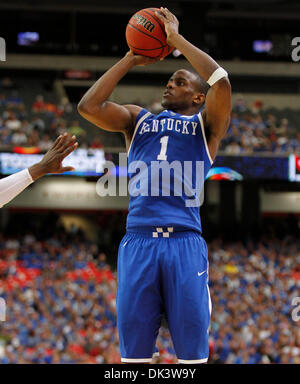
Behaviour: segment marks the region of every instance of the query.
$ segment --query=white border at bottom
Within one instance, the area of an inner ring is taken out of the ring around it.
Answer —
[[[205,359],[191,360],[186,360],[178,359],[178,363],[181,364],[199,364],[206,363],[208,360],[208,358],[203,358]]]

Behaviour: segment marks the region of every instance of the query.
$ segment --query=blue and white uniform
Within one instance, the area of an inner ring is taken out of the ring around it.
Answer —
[[[119,247],[118,269],[117,318],[122,362],[150,362],[155,348],[155,343],[163,314],[165,314],[178,360],[183,363],[199,363],[206,362],[208,358],[208,332],[211,309],[211,304],[208,286],[208,259],[206,243],[201,235],[200,204],[201,200],[200,193],[206,176],[212,164],[212,160],[208,150],[201,113],[190,116],[185,116],[166,110],[156,116],[143,108],[137,117],[134,133],[128,153],[130,203],[127,221],[127,232]]]

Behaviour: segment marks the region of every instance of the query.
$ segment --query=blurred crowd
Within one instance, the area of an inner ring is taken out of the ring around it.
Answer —
[[[103,143],[99,137],[100,133],[87,134],[86,126],[81,124],[82,120],[77,113],[76,106],[71,104],[66,97],[62,98],[60,103],[49,102],[43,95],[36,95],[35,99],[32,104],[28,104],[21,96],[18,90],[9,88],[9,81],[7,77],[1,86],[10,90],[4,93],[0,93],[0,146],[9,148],[17,146],[38,147],[43,151],[47,151],[57,136],[66,131],[76,135],[81,148],[103,148]],[[233,107],[230,125],[226,136],[221,143],[220,150],[228,154],[254,153],[259,152],[286,153],[300,153],[300,137],[299,118],[291,122],[288,116],[283,116],[273,111],[269,113],[263,107],[263,103],[257,100],[249,107],[242,97],[236,100]],[[132,102],[145,107],[154,113],[159,113],[162,109],[160,102],[161,98],[156,98],[146,107],[140,100]],[[120,146],[120,137],[115,134],[116,146]],[[289,111],[287,115],[297,116],[297,111]]]
[[[210,332],[212,353],[211,362],[218,363],[253,364],[262,363],[262,364],[281,363],[300,364],[300,332],[299,323],[292,313],[295,308],[292,304],[293,298],[298,297],[300,292],[300,240],[293,237],[287,237],[283,240],[273,239],[263,239],[256,243],[249,239],[245,245],[241,242],[224,245],[221,240],[214,240],[209,245],[210,275],[210,287],[213,306]]]
[[[119,363],[118,340],[116,325],[115,298],[116,294],[116,279],[115,274],[107,263],[105,253],[101,252],[95,244],[79,241],[74,238],[72,244],[67,244],[59,237],[54,236],[45,241],[38,241],[31,233],[20,239],[7,239],[1,242],[1,252],[0,271],[2,283],[0,290],[7,303],[7,320],[1,326],[0,336],[2,343],[1,363]]]
[[[285,114],[273,108],[271,112],[267,109],[263,107],[263,103],[258,99],[249,105],[241,95],[233,104],[230,124],[226,135],[222,141],[219,150],[224,152],[229,155],[248,154],[261,152],[284,153],[296,153],[300,154],[300,128],[298,112],[292,110],[286,111],[286,114],[293,117],[293,122],[290,122],[287,116],[281,116]],[[159,113],[162,109],[159,97],[145,107],[154,113]]]
[[[50,148],[57,136],[67,131],[72,135],[77,135],[80,148],[103,148],[103,144],[99,137],[88,137],[87,132],[81,125],[78,119],[79,116],[76,110],[66,97],[62,98],[60,103],[56,103],[45,99],[44,95],[36,95],[35,99],[31,105],[24,100],[19,91],[15,89],[2,93],[0,88],[0,147],[8,149],[14,147],[38,147],[42,151],[46,151]],[[6,81],[10,81],[7,77]],[[9,89],[8,83],[7,88]]]
[[[0,324],[0,363],[120,363],[118,336],[116,325],[116,293],[117,287],[116,272],[109,264],[105,253],[95,243],[72,236],[67,239],[56,233],[45,240],[39,240],[31,232],[21,237],[9,238],[2,237],[0,243],[0,296],[6,300],[7,306],[6,321]],[[226,244],[218,238],[208,244],[210,265],[210,288],[213,306],[210,330],[210,354],[209,363],[300,363],[300,327],[292,316],[292,299],[300,294],[300,240],[290,237],[283,240],[269,239]],[[160,330],[157,346],[161,355],[153,362],[162,363],[173,363],[177,362],[167,326],[163,325]]]
[[[118,336],[116,325],[116,273],[106,261],[106,254],[98,249],[98,246],[93,243],[72,238],[72,244],[67,244],[58,236],[54,236],[45,241],[37,241],[34,235],[28,234],[21,238],[1,238],[0,255],[0,297],[5,298],[7,310],[5,322],[1,323],[0,332],[0,364],[19,363],[77,364],[82,363],[100,364],[105,363],[111,364],[120,363]],[[162,354],[159,359],[164,362],[176,361],[167,329],[162,329],[158,342]]]
[[[227,134],[221,143],[220,150],[225,151],[226,154],[257,153],[261,152],[284,153],[300,153],[300,129],[297,131],[295,127],[291,127],[287,118],[278,118],[273,114],[268,114],[264,119],[259,113],[253,114],[250,112],[240,112],[240,113],[233,111],[232,113],[230,126]]]

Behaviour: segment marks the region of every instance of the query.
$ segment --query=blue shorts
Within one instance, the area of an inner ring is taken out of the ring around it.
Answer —
[[[148,232],[127,232],[120,244],[118,258],[117,322],[119,337],[121,358],[121,362],[151,362],[163,314],[167,320],[174,347],[179,363],[203,363],[207,361],[209,352],[208,343],[208,333],[211,310],[211,303],[208,285],[208,259],[206,242],[198,232],[179,232],[169,233],[168,237],[164,237],[164,228],[156,233]]]

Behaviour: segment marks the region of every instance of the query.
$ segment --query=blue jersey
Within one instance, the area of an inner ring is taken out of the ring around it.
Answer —
[[[190,116],[183,115],[167,110],[155,115],[143,108],[137,116],[135,128],[128,154],[129,186],[130,198],[127,222],[127,230],[132,231],[139,229],[150,230],[154,227],[172,227],[176,231],[194,230],[201,233],[200,206],[201,199],[200,194],[207,174],[212,164],[212,160],[209,153],[201,113]]]

